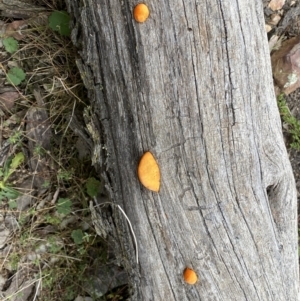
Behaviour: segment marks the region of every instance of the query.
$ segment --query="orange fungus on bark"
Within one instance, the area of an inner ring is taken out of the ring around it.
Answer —
[[[196,283],[198,279],[197,275],[196,275],[195,271],[189,268],[186,268],[184,271],[183,275],[185,282],[192,285]]]
[[[135,20],[140,23],[145,22],[148,18],[150,13],[148,8],[145,4],[141,3],[136,5],[133,11],[133,15]]]
[[[155,159],[153,155],[149,151],[144,153],[144,154],[141,158],[138,167],[138,177],[141,183],[148,189],[155,192],[158,192],[160,187],[160,172],[158,164]]]

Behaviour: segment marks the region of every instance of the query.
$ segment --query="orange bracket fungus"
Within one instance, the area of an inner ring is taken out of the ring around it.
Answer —
[[[148,19],[149,15],[149,10],[147,6],[145,4],[141,3],[136,5],[133,11],[133,14],[134,18],[136,21],[141,23],[146,21]]]
[[[198,278],[194,270],[190,269],[191,268],[186,268],[184,271],[183,275],[185,282],[192,285],[196,283]]]
[[[145,152],[143,156],[142,156],[138,166],[138,177],[141,183],[148,189],[155,192],[158,192],[160,187],[160,172],[159,167],[155,159],[152,154],[148,151],[149,152]]]

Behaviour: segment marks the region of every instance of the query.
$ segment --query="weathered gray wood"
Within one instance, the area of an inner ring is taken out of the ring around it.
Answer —
[[[130,219],[137,237],[140,263],[136,265],[134,242],[125,219],[117,208],[113,207],[113,216],[101,208],[104,218],[101,223],[103,234],[113,237],[119,252],[119,257],[130,274],[133,295],[131,300],[264,300],[299,300],[297,245],[297,218],[295,185],[282,136],[280,119],[274,95],[269,55],[261,0],[215,0],[211,1],[183,0],[147,0],[152,15],[142,25],[133,20],[132,11],[137,1],[91,0],[80,1],[68,0],[69,9],[75,16],[73,40],[81,50],[81,59],[78,64],[92,101],[94,112],[88,128],[94,128],[95,152],[94,160],[102,167],[101,172],[111,201],[123,208]],[[137,178],[136,171],[140,156],[148,149],[154,154],[161,168],[162,182],[160,193],[152,193],[141,186]],[[181,274],[187,265],[197,272],[200,281],[192,287],[184,283]]]
[[[36,18],[38,13],[39,13],[46,10],[38,6],[33,5],[32,2],[34,1],[16,0],[0,0],[0,15],[5,17],[14,18],[26,19],[35,17]]]

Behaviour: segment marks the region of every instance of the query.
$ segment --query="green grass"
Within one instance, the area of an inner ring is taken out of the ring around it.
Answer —
[[[287,131],[291,138],[291,140],[290,147],[298,151],[300,150],[300,122],[297,118],[292,115],[288,107],[283,93],[278,96],[278,102],[277,100],[279,110],[283,123],[285,123],[288,127]]]

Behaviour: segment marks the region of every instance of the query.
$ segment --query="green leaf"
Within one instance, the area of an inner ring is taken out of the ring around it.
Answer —
[[[13,53],[17,51],[19,46],[18,41],[12,37],[8,37],[8,38],[3,39],[3,44],[5,48],[6,51],[10,53]]]
[[[20,194],[18,191],[10,187],[3,187],[0,191],[0,200],[9,199],[7,200],[12,200],[17,198]]]
[[[62,214],[66,215],[70,213],[71,212],[72,202],[71,203],[70,199],[66,198],[59,198],[58,201],[56,208],[57,208],[57,212],[60,214]]]
[[[97,180],[93,177],[89,178],[88,177],[86,184],[85,184],[87,192],[87,194],[91,197],[95,197],[97,195],[101,188],[101,182]]]
[[[12,160],[10,167],[11,169],[15,169],[19,167],[19,165],[23,163],[25,158],[23,153],[21,152],[20,152],[16,154]]]
[[[52,30],[57,31],[62,35],[65,36],[70,36],[71,30],[69,26],[70,21],[70,17],[67,12],[63,11],[54,11],[49,17],[49,26]]]
[[[47,214],[46,216],[45,214],[45,219],[47,223],[54,225],[59,225],[61,223],[61,219],[59,217],[50,215],[51,214]]]
[[[61,250],[63,246],[60,244],[58,242],[55,238],[56,237],[50,237],[48,240],[50,246],[49,248],[49,252],[55,254],[59,252]]]
[[[8,72],[6,77],[9,83],[10,83],[17,86],[18,85],[24,80],[26,75],[25,74],[23,70],[17,67],[12,67]]]
[[[5,181],[6,181],[10,174],[10,168],[13,157],[11,156],[9,157],[8,157],[4,164],[3,172],[4,180]]]
[[[65,170],[59,169],[57,172],[57,178],[60,180],[68,181],[72,179],[73,173],[73,171],[71,170]]]
[[[12,144],[15,144],[20,143],[22,136],[22,132],[20,130],[16,130],[13,132],[12,133],[9,138],[9,142]]]
[[[10,209],[16,209],[17,207],[17,202],[14,200],[10,200],[8,204]]]
[[[83,233],[81,229],[76,229],[78,230],[73,230],[71,234],[72,239],[73,237],[74,243],[78,245],[83,243],[84,240],[83,239],[84,234]]]
[[[5,163],[4,169],[4,173],[3,184],[5,183],[10,176],[16,169],[24,160],[24,154],[21,152],[20,152],[16,154],[14,157],[10,157]]]

